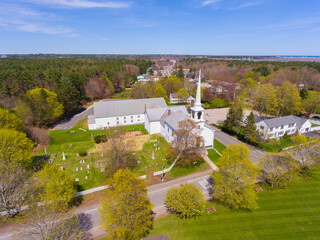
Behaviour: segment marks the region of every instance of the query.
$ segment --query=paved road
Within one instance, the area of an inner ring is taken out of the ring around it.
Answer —
[[[215,135],[215,139],[216,139],[220,142],[226,146],[230,145],[231,144],[246,144],[231,136],[223,132],[219,129],[215,127],[212,127],[216,130]],[[266,155],[266,152],[264,152],[254,147],[247,144],[246,145],[250,150],[251,158],[255,164],[256,162],[257,164],[258,159]]]
[[[160,214],[161,212],[165,212],[164,199],[166,193],[169,189],[173,187],[178,186],[182,183],[192,183],[196,184],[205,195],[207,195],[210,188],[209,181],[211,170],[206,170],[208,171],[200,172],[177,179],[148,187],[148,194],[151,201],[154,206],[153,210],[156,214]],[[106,233],[101,229],[100,223],[99,225],[100,218],[98,210],[100,206],[100,203],[97,203],[85,209],[78,209],[77,213],[78,212],[83,212],[91,215],[93,222],[93,227],[91,231],[90,231],[96,239],[97,238],[102,236]],[[5,232],[0,232],[0,240],[12,240],[16,238],[17,230],[12,229]]]
[[[62,122],[58,124],[53,127],[55,129],[61,130],[70,129],[80,120],[94,114],[93,105],[92,105],[85,109],[85,110]]]

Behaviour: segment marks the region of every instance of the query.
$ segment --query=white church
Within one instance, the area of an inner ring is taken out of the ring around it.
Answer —
[[[215,130],[204,122],[204,110],[201,103],[201,72],[200,70],[195,103],[191,109],[191,113],[189,114],[185,106],[168,106],[163,98],[138,99],[134,100],[126,100],[104,101],[94,103],[94,115],[90,115],[88,118],[88,128],[91,130],[118,126],[138,124],[144,124],[145,127],[149,134],[160,134],[170,143],[174,137],[173,133],[178,127],[180,121],[190,118],[197,122],[201,130],[201,136],[203,137],[206,148],[212,148],[214,143],[214,136]]]

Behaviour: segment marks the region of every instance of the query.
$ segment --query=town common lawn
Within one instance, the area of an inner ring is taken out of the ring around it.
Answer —
[[[221,156],[213,149],[208,149],[208,156],[213,163],[217,163],[219,159]],[[221,155],[223,151],[226,147],[226,146],[221,143],[217,140],[215,138],[214,143],[214,147]]]
[[[176,240],[183,239],[195,239],[199,240],[204,239],[260,239],[278,239],[300,239],[319,239],[320,233],[320,171],[317,169],[315,176],[292,183],[288,184],[285,189],[279,189],[268,191],[259,192],[258,197],[258,201],[259,209],[253,212],[232,210],[216,203],[208,203],[208,207],[214,205],[218,211],[208,214],[206,213],[197,219],[183,220],[172,215],[155,220],[154,229],[151,231],[150,236],[164,234],[169,237]]]

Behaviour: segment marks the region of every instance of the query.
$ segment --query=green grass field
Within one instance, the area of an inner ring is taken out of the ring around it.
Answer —
[[[213,163],[217,163],[219,158],[221,157],[216,151],[212,149],[208,149],[208,156],[211,160]],[[221,143],[217,140],[215,138],[214,143],[214,147],[221,155],[223,151],[226,147],[226,146]]]
[[[221,239],[225,240],[230,239],[263,239],[267,240],[272,239],[286,239],[290,240],[295,239],[320,239],[320,170],[318,169],[312,178],[300,180],[297,182],[288,184],[285,189],[279,189],[268,191],[259,192],[258,197],[258,201],[259,209],[253,212],[249,212],[233,210],[212,202],[208,203],[208,207],[214,205],[218,211],[208,214],[206,213],[197,219],[182,220],[172,215],[155,220],[154,227],[149,236],[164,234],[169,237],[176,240],[183,239],[183,240],[192,239]]]

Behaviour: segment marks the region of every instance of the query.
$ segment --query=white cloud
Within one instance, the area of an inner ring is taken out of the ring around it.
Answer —
[[[4,9],[6,11],[0,11],[0,25],[7,30],[11,31],[13,30],[34,33],[40,33],[52,35],[65,35],[72,36],[69,34],[74,34],[72,29],[60,26],[55,23],[59,17],[57,17],[53,14],[44,12],[37,11],[17,5],[13,4],[0,4],[0,9]]]
[[[203,1],[201,6],[203,7],[206,6],[215,4],[220,2],[224,0],[206,0],[204,1]]]
[[[100,1],[80,0],[25,0],[28,2],[45,5],[48,5],[60,7],[79,8],[126,8],[130,7],[130,3],[117,1]]]
[[[306,17],[308,18],[290,20],[286,22],[275,24],[270,25],[267,27],[278,30],[285,29],[301,29],[311,27],[315,24],[318,24],[320,21],[320,17]]]

